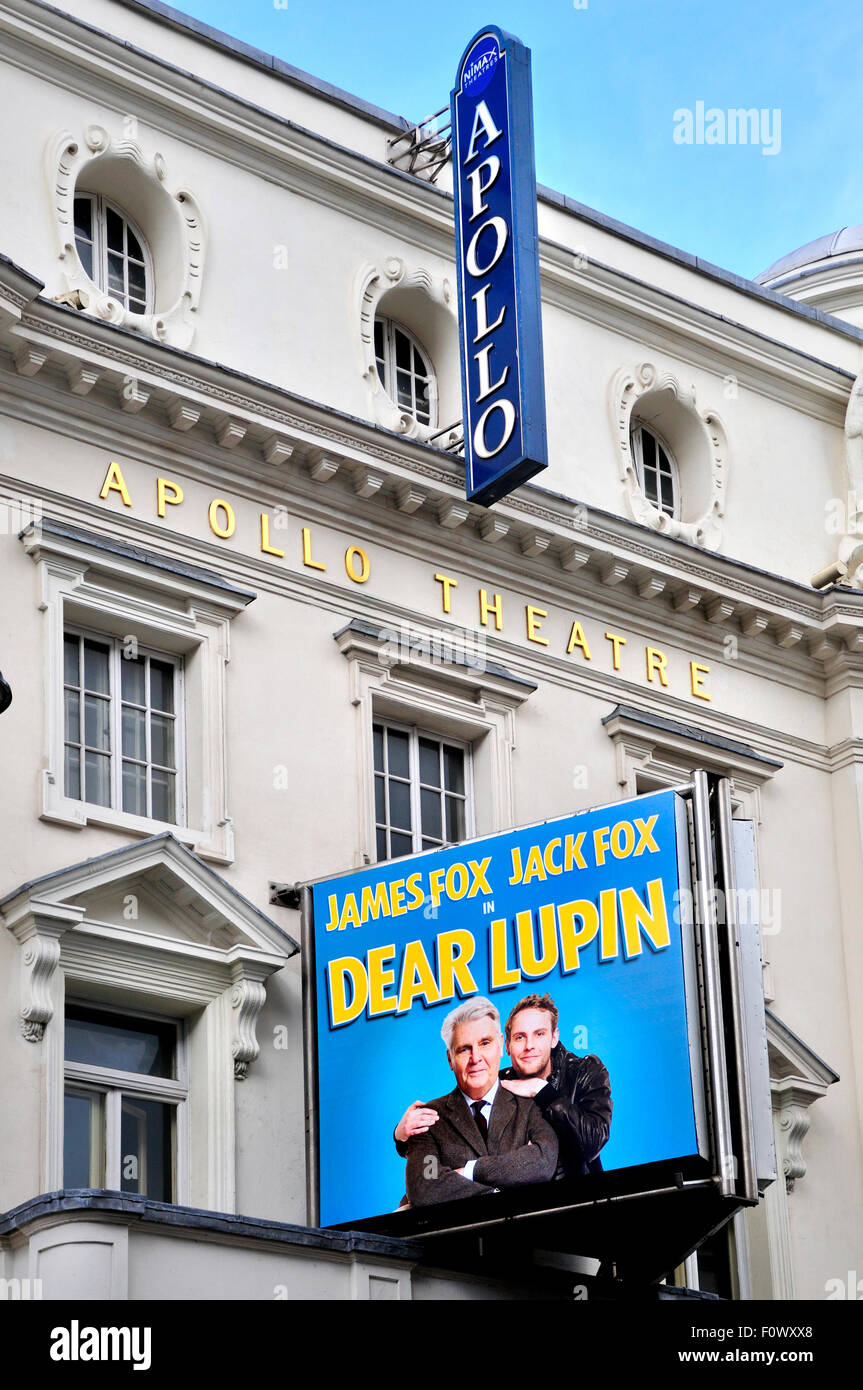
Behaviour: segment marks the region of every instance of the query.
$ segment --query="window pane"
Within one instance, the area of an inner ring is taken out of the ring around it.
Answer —
[[[126,227],[127,237],[127,247],[128,255],[134,258],[138,261],[143,262],[144,258],[142,249],[139,241],[128,222]],[[130,268],[130,280],[131,278],[131,266]]]
[[[385,797],[384,777],[378,774],[375,778],[375,821],[381,824],[386,824]]]
[[[78,686],[79,682],[79,638],[72,636],[64,636],[64,679],[66,684]]]
[[[153,770],[151,775],[152,789],[152,815],[154,819],[160,820],[172,823],[176,822],[175,805],[175,773]]]
[[[80,749],[67,747],[65,749],[65,796],[75,799],[81,799],[80,762]]]
[[[110,759],[107,755],[86,751],[85,756],[85,800],[92,804],[107,806],[111,805],[110,790]]]
[[[143,658],[127,658],[123,656],[121,663],[121,689],[123,699],[131,703],[142,705],[146,704],[145,687],[145,663]]]
[[[76,239],[76,248],[83,268],[86,275],[92,280],[93,278],[93,262],[92,245],[88,242]]]
[[[106,207],[105,212],[106,238],[109,250],[121,253],[124,251],[123,232],[123,219],[112,209]]]
[[[464,752],[460,749],[445,745],[443,750],[445,786],[447,790],[463,794],[465,790],[464,775]]]
[[[384,770],[383,751],[383,730],[381,725],[373,725],[374,770],[381,772]]]
[[[405,334],[398,329],[394,329],[396,365],[398,369],[402,369],[409,374],[411,366],[411,343]]]
[[[143,265],[131,260],[128,265],[128,274],[130,294],[133,294],[142,300],[146,298],[145,275],[145,269]]]
[[[102,1012],[77,1004],[69,1004],[66,1009],[65,1046],[65,1060],[157,1077],[173,1077],[176,1029],[173,1024]]]
[[[107,699],[87,694],[84,698],[84,717],[85,743],[91,748],[106,751],[110,750],[110,732],[109,723],[110,703]]]
[[[379,370],[383,371],[384,361],[384,331],[383,324],[376,318],[374,326],[374,342],[375,354],[378,364]]]
[[[101,1094],[83,1094],[67,1092],[64,1097],[64,1161],[63,1182],[64,1188],[91,1188],[104,1186],[101,1137],[103,1129]]]
[[[173,1201],[172,1160],[172,1108],[161,1102],[123,1096],[121,1112],[121,1191],[142,1194],[155,1201],[168,1202]]]
[[[151,760],[153,764],[171,768],[175,767],[174,744],[174,721],[172,717],[159,715],[153,715],[150,722],[151,734]]]
[[[411,818],[410,795],[410,789],[408,784],[390,780],[389,786],[390,820],[390,826],[410,831],[412,825]]]
[[[436,839],[441,839],[441,799],[439,793],[423,789],[421,793],[421,827],[423,835],[430,836]]]
[[[78,692],[66,690],[64,694],[65,716],[65,728],[64,737],[68,742],[80,743],[80,698]]]
[[[413,848],[411,837],[401,834],[391,833],[391,857],[395,858],[411,853]]]
[[[654,437],[646,430],[641,431],[642,454],[643,462],[645,470],[650,469],[654,469],[656,464],[656,454]]]
[[[169,713],[174,713],[174,680],[175,668],[169,663],[153,659],[150,664],[150,702],[153,709]]]
[[[105,694],[109,694],[109,647],[89,640],[84,640],[84,679],[85,687],[91,691]]]
[[[146,782],[146,768],[139,764],[124,761],[122,767],[122,788],[123,810],[131,814],[147,816]]]
[[[124,705],[122,711],[122,753],[126,757],[142,761],[146,761],[146,716],[145,711],[132,707]]]
[[[661,479],[661,493],[662,507],[668,514],[672,514],[674,509],[674,502],[672,481],[670,477],[663,475]]]
[[[446,796],[446,835],[449,842],[457,842],[465,838],[465,825],[464,802],[454,797]]]
[[[387,838],[386,829],[378,828],[376,832],[376,848],[378,861],[388,859]]]
[[[411,379],[409,375],[400,371],[397,374],[397,403],[407,409],[412,409],[413,403],[413,398],[411,388]]]
[[[420,779],[422,784],[435,787],[440,787],[440,746],[437,742],[427,739],[419,738],[419,747]]]
[[[92,241],[92,204],[89,198],[78,197],[74,201],[74,225],[76,236],[80,235]]]
[[[121,256],[109,252],[108,259],[108,290],[113,292],[119,296],[124,297],[125,293],[124,263]]]
[[[409,740],[407,734],[388,729],[388,770],[390,774],[405,778],[409,778]]]
[[[430,419],[430,403],[428,382],[421,383],[417,382],[416,418],[423,423],[428,423]]]

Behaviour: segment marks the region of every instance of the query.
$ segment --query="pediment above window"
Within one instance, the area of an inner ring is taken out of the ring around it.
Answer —
[[[29,1041],[40,1041],[54,1014],[52,978],[59,966],[84,992],[98,999],[118,991],[139,1002],[154,1001],[178,1011],[205,1006],[222,995],[229,996],[233,1020],[231,1046],[235,1076],[240,1080],[259,1053],[254,1024],[265,998],[265,981],[300,949],[295,941],[168,832],[63,869],[21,886],[0,903],[0,914],[22,947],[22,1030]]]

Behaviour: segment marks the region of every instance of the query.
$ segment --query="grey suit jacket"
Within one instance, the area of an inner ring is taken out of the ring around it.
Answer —
[[[499,1189],[546,1181],[554,1176],[558,1152],[558,1139],[532,1099],[514,1095],[500,1086],[492,1107],[487,1145],[459,1089],[427,1103],[441,1118],[424,1134],[414,1136],[407,1142],[406,1195],[413,1207],[464,1198]],[[477,1160],[472,1182],[456,1171],[473,1158]]]

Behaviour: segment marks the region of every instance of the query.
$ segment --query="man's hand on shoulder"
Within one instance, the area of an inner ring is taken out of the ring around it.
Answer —
[[[516,1095],[531,1098],[535,1097],[541,1089],[548,1084],[545,1078],[536,1077],[525,1079],[502,1080],[499,1085]]]
[[[439,1118],[438,1112],[426,1106],[424,1102],[418,1100],[413,1103],[405,1113],[394,1131],[394,1136],[397,1141],[404,1144],[410,1138],[415,1135],[426,1133],[430,1127],[436,1123]]]

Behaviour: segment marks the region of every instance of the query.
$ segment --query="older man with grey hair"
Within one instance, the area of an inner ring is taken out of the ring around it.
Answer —
[[[456,1087],[448,1094],[426,1103],[438,1118],[426,1132],[416,1134],[408,1140],[406,1181],[408,1198],[412,1206],[422,1206],[549,1180],[555,1173],[559,1142],[531,1098],[516,1095],[499,1085],[498,1075],[504,1044],[498,1011],[489,999],[476,996],[461,1003],[446,1016],[440,1033],[446,1046],[448,1063],[456,1078]]]

